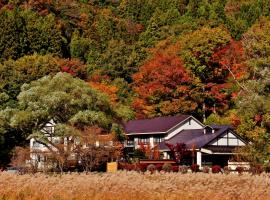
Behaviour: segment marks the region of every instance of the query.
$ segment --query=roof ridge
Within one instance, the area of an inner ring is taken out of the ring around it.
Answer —
[[[200,128],[202,129],[183,129],[179,132],[172,136],[171,138],[167,139],[168,140],[169,140],[179,135],[181,132],[186,131],[191,131],[198,130],[202,130],[205,128]]]
[[[124,124],[125,131],[128,133],[142,133],[157,132],[164,133],[176,126],[176,125],[181,123],[192,117],[191,115],[185,115],[181,114],[183,115],[166,116],[143,119],[131,120]]]
[[[133,121],[145,121],[155,119],[166,118],[173,117],[177,117],[181,116],[185,117],[183,116],[189,117],[193,115],[179,114],[181,115],[175,115],[161,116],[149,118],[141,119],[136,119],[130,120],[126,123]]]

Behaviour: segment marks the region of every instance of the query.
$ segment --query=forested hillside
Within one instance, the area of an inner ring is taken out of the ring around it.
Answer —
[[[46,112],[33,103],[28,105],[33,110],[39,110],[40,112],[30,113],[26,103],[33,101],[35,89],[39,83],[38,91],[41,94],[50,91],[42,78],[47,75],[53,76],[62,72],[68,73],[77,79],[81,79],[86,83],[74,82],[79,87],[87,87],[101,93],[97,98],[99,109],[104,113],[115,117],[118,123],[131,119],[180,114],[191,114],[207,123],[232,124],[242,136],[252,140],[254,145],[249,151],[257,150],[256,159],[270,159],[269,129],[270,125],[270,0],[115,0],[4,0],[0,0],[0,167],[8,163],[14,147],[28,145],[29,128],[40,122],[34,121],[36,115],[39,121],[46,118],[39,113]],[[46,106],[51,106],[67,99],[59,93]],[[29,86],[33,86],[31,93],[23,95]],[[105,109],[108,100],[110,109]],[[106,123],[110,129],[113,124]],[[30,83],[39,79],[38,82]]]

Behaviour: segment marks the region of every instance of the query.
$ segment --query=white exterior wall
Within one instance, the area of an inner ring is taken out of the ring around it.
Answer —
[[[199,165],[200,169],[202,166],[202,154],[199,150],[196,154],[196,164]]]
[[[192,118],[190,118],[190,123],[188,119],[185,123],[184,123],[172,131],[169,131],[167,136],[165,138],[166,140],[169,139],[174,136],[178,133],[183,130],[197,129],[201,129],[205,127],[203,126]]]
[[[150,137],[150,147],[153,148],[154,146],[154,138],[152,137]]]
[[[246,144],[234,134],[231,131],[218,138],[211,143],[210,144],[210,145],[217,146],[245,146]]]
[[[138,138],[134,138],[134,146],[136,150],[139,146],[138,143]]]
[[[34,151],[32,150],[44,151],[48,151],[48,148],[43,145],[39,143],[35,144],[39,146],[34,146],[34,144],[36,141],[36,140],[32,138],[31,140],[30,138],[30,150]]]

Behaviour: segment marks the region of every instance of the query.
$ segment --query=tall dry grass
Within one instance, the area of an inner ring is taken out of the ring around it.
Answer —
[[[57,175],[48,176],[43,174],[29,175],[16,175],[5,173],[0,173],[0,199],[15,200],[15,199],[24,200],[79,200],[83,199],[92,200],[140,200],[144,199],[151,200],[210,200],[260,200],[270,200],[270,177],[266,173],[259,176],[244,175],[240,176],[236,174],[225,175],[219,174],[205,174],[201,173],[195,174],[181,174],[177,173],[155,174],[140,174],[136,172],[126,172],[122,171],[114,174],[105,173],[99,174],[68,174],[61,177]]]

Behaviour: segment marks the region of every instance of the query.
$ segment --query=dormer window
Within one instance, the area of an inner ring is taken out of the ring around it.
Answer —
[[[204,134],[208,134],[213,133],[216,131],[210,126],[205,126],[204,129]]]

